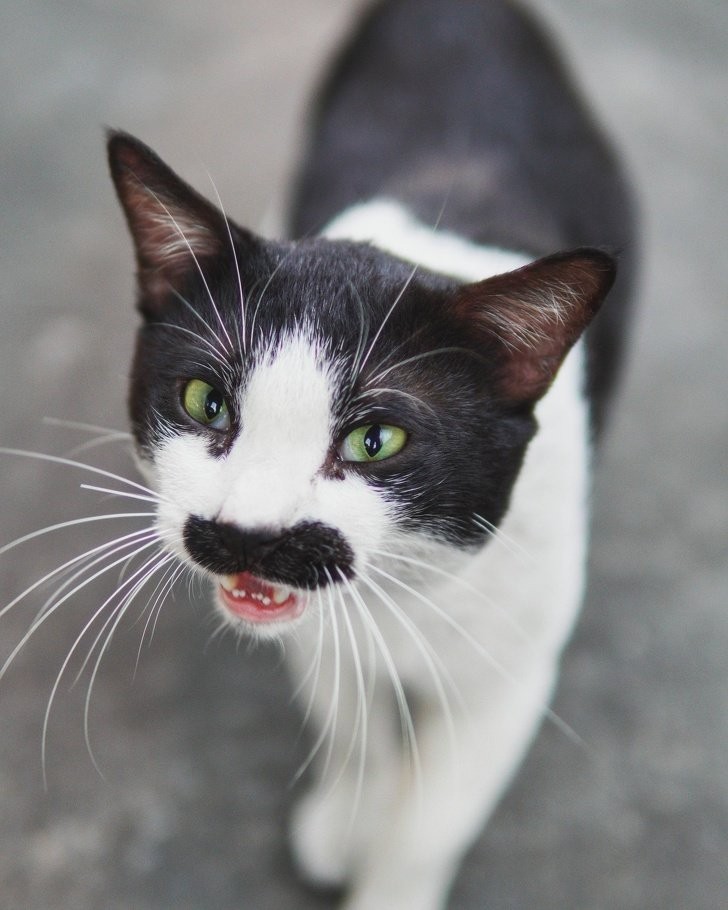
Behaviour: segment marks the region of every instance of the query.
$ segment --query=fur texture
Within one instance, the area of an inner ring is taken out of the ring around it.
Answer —
[[[291,220],[297,235],[329,222],[322,235],[291,241],[267,241],[238,226],[184,183],[147,146],[120,132],[109,137],[110,169],[136,248],[142,321],[132,373],[130,411],[140,464],[158,498],[156,531],[164,551],[210,580],[221,616],[243,633],[284,639],[293,683],[312,727],[311,780],[290,824],[294,856],[304,874],[318,884],[346,886],[346,910],[436,910],[443,907],[459,861],[495,806],[547,709],[561,650],[573,624],[584,588],[590,449],[590,393],[596,393],[601,414],[620,338],[610,318],[587,344],[579,340],[613,284],[616,266],[608,254],[579,244],[624,242],[626,198],[615,162],[532,24],[505,4],[434,0],[394,0],[376,5],[344,53],[323,93],[315,129],[297,187]]]

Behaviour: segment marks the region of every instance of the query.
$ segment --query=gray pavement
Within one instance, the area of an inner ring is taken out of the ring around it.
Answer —
[[[495,818],[466,863],[452,901],[458,910],[666,910],[720,910],[728,905],[728,521],[727,468],[728,210],[728,5],[722,0],[535,0],[557,32],[596,109],[623,149],[643,203],[644,269],[631,361],[596,477],[591,582],[582,623],[567,654],[555,709],[587,743],[581,749],[548,724]],[[201,188],[212,172],[228,211],[255,228],[285,181],[300,146],[300,125],[313,80],[356,8],[351,0],[129,0],[125,4],[89,0],[2,0],[0,65],[0,444],[65,454],[89,438],[81,431],[43,424],[45,416],[124,429],[125,380],[133,330],[131,253],[105,171],[100,128],[108,124],[136,132]],[[90,707],[90,739],[104,779],[95,771],[84,740],[83,710],[88,674],[72,688],[81,660],[73,663],[56,696],[48,728],[46,790],[41,774],[41,734],[46,704],[58,671],[78,632],[109,589],[103,582],[68,602],[25,647],[0,685],[0,910],[267,910],[325,908],[333,903],[302,888],[289,867],[283,836],[289,781],[302,750],[277,653],[240,647],[230,638],[210,642],[209,612],[182,588],[162,612],[153,643],[143,649],[134,675],[141,625],[123,625],[101,666]],[[100,495],[79,490],[79,472],[3,456],[0,460],[0,544],[42,526],[110,508]],[[0,598],[4,604],[43,573],[99,540],[99,532],[80,527],[27,544],[0,560]],[[37,591],[0,620],[0,659],[11,653],[49,592]],[[84,453],[92,462],[127,474],[132,469],[124,445],[105,444]]]

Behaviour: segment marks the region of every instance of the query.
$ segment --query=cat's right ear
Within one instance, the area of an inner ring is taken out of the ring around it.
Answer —
[[[164,299],[194,271],[201,272],[204,263],[228,250],[231,242],[230,229],[222,212],[206,200],[181,179],[146,145],[127,133],[111,130],[108,135],[108,156],[111,175],[133,239],[137,259],[139,288],[142,300],[147,304]]]

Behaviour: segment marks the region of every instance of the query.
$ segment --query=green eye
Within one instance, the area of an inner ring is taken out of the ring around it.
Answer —
[[[399,427],[388,425],[373,424],[359,427],[351,432],[344,440],[339,453],[345,461],[363,463],[375,461],[381,461],[391,457],[401,451],[407,440],[407,433]]]
[[[192,419],[203,425],[218,430],[227,430],[231,424],[227,404],[222,394],[214,387],[199,379],[193,379],[186,383],[182,396],[182,403],[185,410]]]

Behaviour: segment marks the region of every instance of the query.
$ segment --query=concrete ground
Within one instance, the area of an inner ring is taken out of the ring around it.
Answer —
[[[726,382],[728,187],[728,5],[718,0],[533,0],[557,32],[596,109],[623,149],[643,203],[644,271],[631,358],[618,412],[597,469],[591,583],[582,622],[566,657],[555,709],[588,744],[582,749],[547,724],[513,787],[463,868],[451,904],[460,910],[666,910],[716,910],[728,906],[728,387]],[[125,380],[133,332],[131,252],[105,171],[101,126],[124,127],[148,141],[202,189],[212,172],[228,211],[255,228],[295,160],[305,102],[317,73],[354,13],[354,0],[126,0],[2,0],[0,146],[0,444],[64,454],[89,439],[84,432],[42,423],[45,416],[124,429]],[[83,711],[88,673],[72,688],[81,660],[72,661],[54,700],[47,740],[47,790],[40,769],[44,710],[59,669],[76,636],[110,588],[101,584],[74,598],[26,645],[0,685],[0,907],[4,910],[242,910],[316,910],[332,903],[303,889],[290,869],[282,833],[290,778],[302,751],[277,653],[237,649],[230,638],[210,643],[209,612],[182,588],[162,612],[152,646],[143,649],[134,675],[141,625],[121,627],[98,675],[91,703],[89,737],[104,779],[95,771],[84,740]],[[79,490],[80,471],[2,456],[0,544],[42,526],[112,507],[99,494]],[[4,604],[53,567],[106,537],[83,526],[27,543],[0,559],[0,594]],[[10,654],[49,593],[39,588],[0,620],[0,658]],[[89,461],[123,472],[132,470],[124,446],[108,444],[84,452]]]

